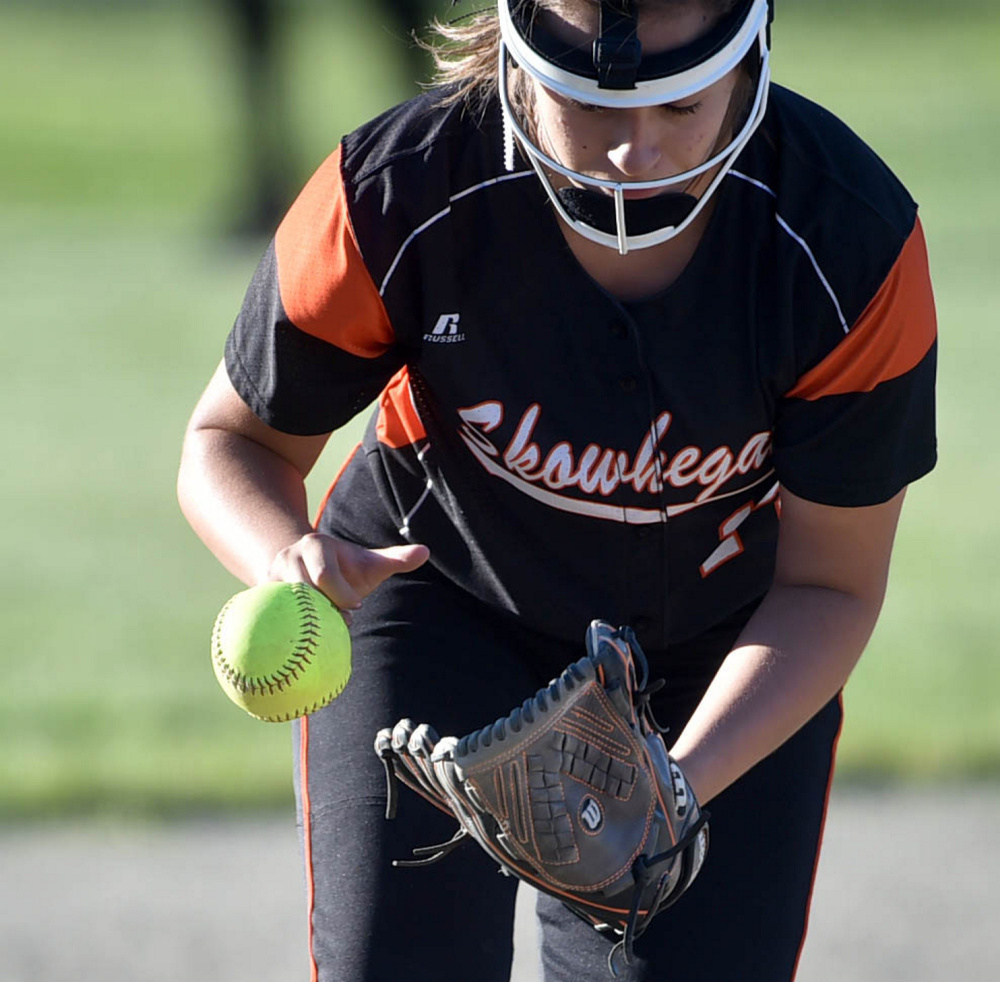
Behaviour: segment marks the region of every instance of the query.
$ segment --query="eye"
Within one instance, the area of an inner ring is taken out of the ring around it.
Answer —
[[[663,105],[663,108],[672,115],[679,116],[691,116],[697,113],[703,104],[699,101],[688,105],[680,105],[672,103]]]
[[[567,102],[568,106],[573,109],[581,112],[594,113],[602,112],[604,107],[599,106],[578,101],[568,97]]]

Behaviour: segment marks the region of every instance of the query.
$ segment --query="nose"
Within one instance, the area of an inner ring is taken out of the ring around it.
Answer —
[[[652,176],[663,157],[662,136],[652,108],[644,107],[620,111],[619,123],[614,132],[607,152],[609,161],[628,179],[639,180]]]

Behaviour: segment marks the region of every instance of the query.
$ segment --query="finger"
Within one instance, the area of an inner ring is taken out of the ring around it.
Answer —
[[[310,575],[310,581],[334,603],[343,612],[360,609],[362,597],[345,576],[336,561],[330,562],[320,543],[306,546],[304,558],[306,567]]]
[[[314,585],[303,562],[300,554],[289,549],[283,549],[273,558],[266,575],[266,582],[302,582]]]
[[[429,548],[422,545],[404,545],[368,550],[364,562],[364,578],[366,591],[369,592],[390,576],[414,571],[426,562],[430,554]]]
[[[431,556],[428,546],[416,544],[407,544],[378,548],[371,551],[397,565],[399,571],[413,571],[424,563]]]
[[[276,554],[268,569],[267,580],[272,581],[297,582],[307,583],[324,593],[345,616],[345,621],[351,626],[347,611],[359,608],[361,598],[340,571],[335,554],[330,555],[330,544],[333,540],[326,536],[310,534]]]

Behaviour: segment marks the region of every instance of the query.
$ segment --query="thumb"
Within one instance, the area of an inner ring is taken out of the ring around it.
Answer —
[[[370,550],[372,553],[380,558],[378,565],[380,572],[385,572],[383,578],[400,573],[410,572],[418,568],[426,562],[430,554],[429,547],[422,545],[411,545],[407,544]]]

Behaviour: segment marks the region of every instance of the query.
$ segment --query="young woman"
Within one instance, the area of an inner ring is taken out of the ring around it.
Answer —
[[[422,870],[393,869],[390,861],[451,834],[450,822],[414,795],[399,804],[407,819],[386,823],[383,769],[372,751],[373,733],[407,715],[459,736],[507,712],[578,657],[591,618],[632,625],[664,687],[653,703],[671,751],[712,820],[712,847],[698,880],[640,939],[626,979],[788,982],[802,945],[841,713],[839,693],[876,624],[905,487],[934,466],[933,388],[936,328],[924,244],[914,202],[882,162],[833,115],[769,81],[769,0],[499,0],[498,6],[446,31],[445,84],[347,135],[297,199],[258,268],[218,369],[196,409],[185,440],[179,496],[191,523],[222,562],[246,583],[298,579],[320,587],[351,618],[355,675],[341,698],[295,727],[299,813],[307,867],[313,977],[322,980],[507,980],[515,885],[473,848]],[[538,912],[548,982],[605,978],[609,943],[557,902],[542,898]],[[377,398],[365,439],[344,464],[313,527],[302,483],[330,435]]]

